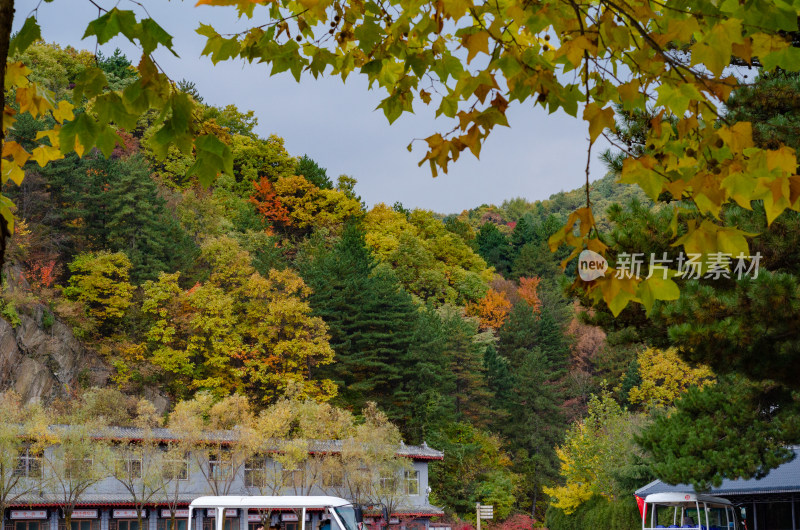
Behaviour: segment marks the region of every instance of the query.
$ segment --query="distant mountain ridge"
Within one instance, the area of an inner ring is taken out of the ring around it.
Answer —
[[[509,226],[508,230],[512,230],[516,223],[528,214],[535,220],[541,221],[553,214],[557,219],[565,221],[571,212],[586,205],[585,186],[568,191],[563,191],[552,195],[547,199],[530,202],[520,197],[510,199],[503,202],[500,206],[484,204],[473,209],[462,212],[458,217],[476,229],[486,222],[492,222],[500,226]],[[650,202],[642,190],[635,186],[616,182],[617,175],[610,171],[603,177],[590,184],[590,199],[598,226],[602,229],[610,228],[607,215],[607,208],[615,203],[626,204],[633,199],[646,203]]]

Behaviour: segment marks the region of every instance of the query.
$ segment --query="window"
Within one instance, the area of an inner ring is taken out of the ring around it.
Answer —
[[[140,479],[142,476],[142,459],[135,457],[122,457],[117,459],[117,472],[121,477],[129,479]]]
[[[71,530],[99,530],[99,520],[71,520]]]
[[[117,520],[117,530],[139,530],[138,520]]]
[[[265,485],[266,465],[265,457],[261,456],[246,460],[244,467],[244,478],[246,487],[262,487]]]
[[[41,530],[42,526],[42,521],[14,521],[14,530]]]
[[[91,471],[93,467],[93,459],[89,457],[79,458],[78,457],[72,458],[68,457],[65,462],[65,475],[68,477],[80,477],[88,475]]]
[[[282,482],[284,487],[291,488],[303,487],[303,475],[302,470],[288,471],[284,470],[282,473]]]
[[[772,502],[768,503],[759,503],[756,508],[756,528],[763,529],[761,528],[789,529],[793,527],[792,506],[792,502]]]
[[[343,471],[340,469],[334,469],[323,472],[322,479],[323,487],[330,488],[341,488],[343,485]]]
[[[189,464],[188,457],[181,459],[165,459],[163,462],[163,478],[170,480],[177,480],[184,481],[189,479]]]
[[[405,493],[408,495],[419,495],[419,471],[404,471],[405,485]]]
[[[228,476],[230,469],[230,463],[225,460],[225,454],[221,452],[219,453],[211,453],[209,456],[209,477],[216,480],[223,479]]]
[[[172,519],[162,519],[164,518],[158,520],[158,530],[173,530]],[[175,530],[186,530],[187,526],[187,522],[186,518],[181,517],[177,517],[175,523]]]
[[[379,479],[379,485],[382,490],[387,491],[395,491],[397,488],[397,480],[396,476],[392,475],[382,475]]]
[[[41,464],[42,460],[42,453],[33,451],[29,448],[24,449],[26,450],[20,452],[18,459],[17,466],[13,473],[16,476],[32,478],[41,478],[42,474],[42,468]]]
[[[225,518],[224,523],[224,530],[239,530],[239,518]],[[203,530],[216,530],[215,517],[204,517],[203,522]]]

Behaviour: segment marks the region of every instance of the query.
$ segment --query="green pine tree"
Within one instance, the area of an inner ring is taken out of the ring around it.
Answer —
[[[79,159],[73,155],[42,169],[53,199],[64,205],[57,217],[44,221],[71,235],[70,247],[66,249],[68,255],[89,251],[106,250],[124,252],[131,262],[131,280],[136,284],[157,277],[159,272],[176,270],[190,264],[198,253],[197,247],[183,231],[159,194],[156,184],[150,177],[150,169],[142,156],[136,154],[126,158],[105,158],[96,154]]]
[[[486,222],[480,228],[477,234],[475,242],[478,252],[490,266],[494,266],[498,273],[505,274],[509,271],[510,266],[509,255],[511,249],[507,238],[498,228],[494,223]]]
[[[403,290],[396,278],[388,267],[379,265],[366,246],[363,230],[351,223],[345,229],[341,239],[331,250],[323,250],[303,264],[302,275],[313,291],[310,301],[315,314],[323,318],[330,328],[330,343],[336,353],[336,363],[318,369],[317,377],[333,379],[339,386],[338,402],[360,411],[367,401],[375,401],[393,420],[402,414],[401,405],[394,401],[395,391],[401,386],[405,360],[411,343],[417,312],[410,295]]]

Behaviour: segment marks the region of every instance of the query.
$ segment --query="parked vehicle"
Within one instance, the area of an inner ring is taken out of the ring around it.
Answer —
[[[193,528],[191,523],[193,511],[200,509],[215,510],[215,530],[224,530],[225,513],[227,509],[242,510],[245,514],[250,510],[255,510],[262,513],[268,513],[279,510],[291,510],[295,512],[300,523],[300,530],[306,530],[307,510],[312,510],[330,521],[329,530],[361,530],[364,507],[338,497],[324,496],[208,496],[195,499],[189,505],[188,528]],[[385,507],[381,505],[383,513],[384,520],[388,521],[389,517]],[[367,508],[372,508],[376,505],[371,505]]]
[[[665,528],[676,528],[710,530],[746,530],[738,514],[738,509],[729,501],[725,499],[708,495],[700,495],[692,493],[656,493],[645,497],[642,510],[642,529],[647,530]]]

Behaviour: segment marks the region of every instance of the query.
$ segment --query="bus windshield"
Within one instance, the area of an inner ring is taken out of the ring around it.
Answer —
[[[344,530],[357,530],[358,526],[357,525],[354,508],[350,505],[346,506],[342,506],[333,508],[340,519],[345,526]]]

